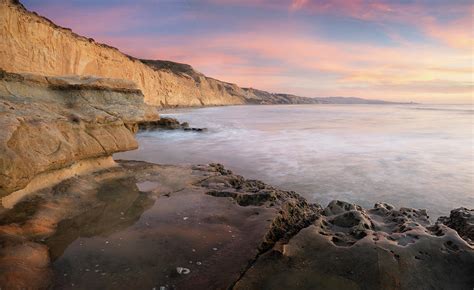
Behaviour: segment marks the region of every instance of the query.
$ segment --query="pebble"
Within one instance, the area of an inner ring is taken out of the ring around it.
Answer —
[[[177,267],[176,270],[178,274],[181,274],[186,275],[190,273],[191,272],[190,269],[182,267]]]

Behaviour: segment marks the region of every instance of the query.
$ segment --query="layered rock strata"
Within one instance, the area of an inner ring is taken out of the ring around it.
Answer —
[[[147,103],[157,106],[191,106],[241,104],[245,101],[240,97],[229,94],[224,84],[201,75],[196,79],[184,73],[176,72],[166,69],[155,69],[142,61],[126,55],[115,48],[96,42],[92,39],[77,35],[69,29],[63,28],[40,16],[27,10],[17,1],[1,0],[0,7],[0,67],[8,71],[61,76],[62,75],[94,75],[106,78],[113,78],[130,80],[137,84],[144,94]]]
[[[236,85],[214,79],[196,71],[189,65],[166,61],[150,60],[142,60],[126,55],[115,48],[76,34],[69,29],[58,26],[49,20],[25,9],[17,0],[0,0],[0,64],[0,68],[12,72],[31,73],[58,76],[67,75],[93,75],[104,78],[124,79],[136,83],[145,96],[145,103],[160,107],[228,105],[245,104],[317,103],[317,101],[307,98],[256,91],[243,89]]]
[[[142,92],[130,81],[86,77],[48,77],[25,74],[16,74],[0,71],[0,138],[0,197],[25,188],[37,175],[70,166],[80,161],[111,156],[113,153],[135,149],[138,145],[133,134],[138,130],[137,123],[146,120],[157,120],[158,116],[154,109],[144,104]]]

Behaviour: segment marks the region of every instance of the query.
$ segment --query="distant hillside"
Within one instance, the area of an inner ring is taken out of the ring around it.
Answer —
[[[243,99],[245,104],[257,104],[261,105],[268,104],[403,104],[401,103],[379,100],[373,100],[354,97],[322,97],[312,98],[283,93],[272,93],[267,91],[251,88],[242,88],[234,84],[218,80],[207,76],[195,70],[191,65],[165,60],[149,60],[141,59],[140,61],[157,71],[164,71],[172,73],[178,76],[193,79],[196,83],[198,87],[202,81],[213,83],[220,90],[225,91],[225,94]]]
[[[164,60],[146,60],[142,59],[141,62],[151,67],[157,71],[164,71],[172,73],[180,77],[192,78],[198,85],[204,80],[215,84],[220,90],[224,90],[226,94],[244,99],[244,103],[249,104],[336,104],[404,104],[402,103],[385,101],[381,100],[373,100],[354,97],[317,97],[313,98],[307,97],[303,97],[291,94],[281,93],[272,93],[267,91],[251,88],[242,88],[234,84],[225,82],[208,77],[194,69],[191,65]]]
[[[318,100],[311,98],[297,96],[289,94],[275,93],[271,93],[266,91],[250,88],[242,88],[247,104],[316,104],[320,103]]]
[[[224,91],[226,95],[237,97],[242,99],[244,104],[314,104],[321,103],[317,100],[312,98],[302,97],[290,94],[272,93],[266,91],[250,88],[242,88],[234,84],[214,79],[203,74],[195,70],[191,65],[164,60],[146,60],[142,59],[141,62],[147,65],[156,71],[163,71],[175,74],[175,76],[193,79],[198,87],[204,82],[213,84],[216,89]]]

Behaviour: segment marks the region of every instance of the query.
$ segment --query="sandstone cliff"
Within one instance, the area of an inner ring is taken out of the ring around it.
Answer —
[[[188,106],[240,104],[244,103],[243,98],[229,94],[222,83],[199,75],[198,81],[184,74],[177,74],[167,69],[154,69],[141,61],[124,54],[115,48],[97,43],[92,39],[80,36],[65,28],[60,27],[46,19],[26,10],[22,5],[15,1],[7,0],[0,0],[0,67],[7,71],[33,73],[48,75],[92,75],[109,78],[114,78],[130,80],[136,83],[145,96],[145,101],[149,104],[157,106]]]
[[[144,103],[141,91],[130,81],[84,77],[47,77],[25,74],[16,74],[0,71],[0,154],[0,197],[23,188],[35,177],[42,173],[72,165],[78,161],[87,159],[110,156],[112,153],[134,149],[138,146],[134,136],[138,121],[158,119],[153,109]]]
[[[243,93],[247,103],[252,104],[317,104],[321,102],[313,98],[307,98],[289,94],[275,93],[271,93],[266,91],[250,88],[242,88]]]
[[[126,55],[112,47],[97,43],[92,39],[80,36],[65,28],[60,27],[46,19],[26,10],[23,6],[15,1],[7,0],[1,0],[0,9],[0,67],[8,71],[34,73],[48,75],[92,75],[109,78],[114,78],[130,80],[136,83],[145,95],[145,101],[149,104],[157,106],[190,106],[213,105],[243,104],[242,98],[228,94],[219,82],[209,81],[203,77],[199,83],[185,75],[178,75],[168,70],[156,70],[139,60]]]
[[[234,84],[223,82],[206,76],[194,70],[191,66],[167,61],[140,60],[124,54],[117,49],[104,44],[97,43],[92,39],[77,35],[69,29],[57,26],[47,19],[25,9],[17,0],[0,0],[0,64],[0,68],[10,72],[29,73],[58,76],[67,75],[93,75],[106,78],[126,79],[135,82],[144,94],[146,103],[160,107],[246,104],[313,103],[312,99],[287,95],[271,94],[266,92],[243,89]]]

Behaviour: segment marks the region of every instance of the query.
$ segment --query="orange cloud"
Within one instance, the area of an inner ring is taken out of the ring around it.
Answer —
[[[474,48],[474,17],[471,12],[471,14],[463,18],[447,23],[441,24],[437,22],[434,18],[430,17],[425,18],[422,23],[422,27],[425,32],[431,37],[436,39],[452,47],[456,48],[469,50],[472,52]]]

